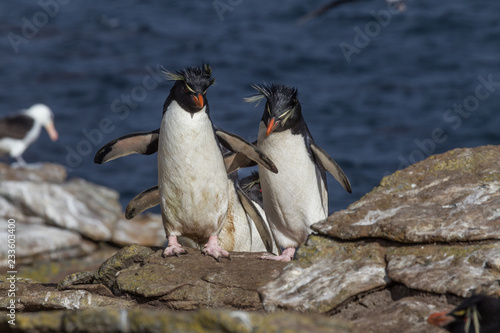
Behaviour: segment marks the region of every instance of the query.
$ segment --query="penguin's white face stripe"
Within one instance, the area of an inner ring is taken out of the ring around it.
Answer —
[[[221,152],[214,135],[212,124],[204,108],[196,113],[189,113],[182,109],[177,102],[172,101],[164,114],[160,129],[158,156],[159,187],[161,198],[162,213],[168,235],[178,235],[183,234],[189,237],[190,234],[201,235],[207,237],[218,233],[227,213],[228,205],[228,191],[227,176]]]
[[[259,166],[259,171],[266,214],[278,244],[284,247],[297,246],[304,242],[310,230],[310,225],[326,218],[328,214],[328,198],[325,185],[314,163],[310,157],[306,148],[304,138],[300,135],[293,135],[290,130],[275,132],[267,136],[265,123],[261,122],[259,127],[258,146],[276,165],[279,171],[276,175]]]

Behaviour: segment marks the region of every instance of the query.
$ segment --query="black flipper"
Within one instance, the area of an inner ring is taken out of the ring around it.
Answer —
[[[265,167],[274,173],[279,173],[276,167],[272,161],[254,145],[250,143],[242,138],[234,134],[225,131],[215,127],[215,133],[218,138],[220,143],[226,148],[236,153],[244,154],[243,155]],[[227,173],[230,173],[229,169]]]
[[[266,248],[267,252],[272,253],[273,247],[273,239],[269,230],[261,215],[250,198],[247,197],[247,196],[241,188],[237,188],[236,190],[241,203],[245,211],[250,217],[253,221]]]
[[[127,219],[131,219],[146,210],[160,204],[160,195],[159,190],[157,185],[151,188],[140,193],[133,198],[129,203],[126,208],[125,215]]]
[[[257,163],[249,158],[245,155],[242,153],[227,152],[229,153],[224,154],[224,161],[226,168],[227,173],[229,174],[241,168],[249,167],[257,165]]]
[[[136,153],[146,155],[152,154],[158,151],[158,145],[159,129],[149,132],[142,132],[129,134],[112,141],[103,146],[95,155],[94,162],[98,164],[102,164],[120,157]]]
[[[335,179],[340,183],[347,192],[352,193],[351,185],[347,177],[340,167],[323,149],[318,146],[313,142],[311,142],[310,145],[311,150],[316,158],[321,164],[325,170],[332,174]]]

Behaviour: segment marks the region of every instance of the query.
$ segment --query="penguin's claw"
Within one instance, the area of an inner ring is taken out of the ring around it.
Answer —
[[[171,245],[167,246],[163,252],[163,257],[175,256],[180,257],[181,254],[188,254],[188,252],[179,245],[169,246]]]
[[[285,262],[289,262],[293,259],[295,252],[295,248],[286,248],[282,253],[281,255],[277,256],[273,255],[269,255],[269,254],[258,257],[259,259],[272,260]]]
[[[177,237],[175,236],[170,235],[169,237],[168,235],[168,245],[163,252],[163,257],[175,256],[179,257],[181,254],[185,254],[189,253],[177,242]]]
[[[221,258],[221,257],[225,257],[229,259],[230,261],[230,257],[229,252],[228,252],[222,249],[217,243],[217,236],[210,236],[208,241],[205,245],[203,250],[202,251],[203,254],[212,256],[216,261],[220,262]]]

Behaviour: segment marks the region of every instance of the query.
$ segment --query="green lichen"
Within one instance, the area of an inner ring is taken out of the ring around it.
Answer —
[[[96,279],[101,283],[109,288],[114,284],[116,277],[116,273],[131,266],[136,262],[141,262],[148,256],[153,253],[153,250],[147,247],[142,246],[135,244],[133,244],[123,248],[110,258],[105,261],[99,268],[96,273]]]
[[[500,149],[496,146],[487,146],[471,149],[467,148],[463,149],[456,149],[442,154],[429,156],[426,160],[414,164],[403,170],[399,170],[381,180],[380,185],[374,189],[371,193],[390,190],[392,192],[400,192],[412,189],[412,184],[418,184],[424,180],[439,179],[448,174],[459,171],[458,175],[471,174],[478,175],[482,181],[487,182],[498,180],[499,177],[496,166],[500,157]]]
[[[74,273],[65,277],[62,281],[60,281],[57,287],[58,290],[63,290],[67,288],[67,287],[71,285],[86,284],[91,284],[95,283],[96,279],[94,271],[83,271],[85,272],[80,272]]]
[[[61,319],[63,315],[63,311],[54,311],[52,312],[41,312],[32,314],[30,313],[20,313],[16,314],[16,326],[22,329],[22,331],[27,332],[33,331],[38,332],[62,332]]]
[[[476,245],[427,245],[424,247],[417,245],[413,246],[393,247],[389,247],[387,250],[387,255],[392,256],[402,256],[413,255],[418,257],[429,256],[447,256],[445,257],[454,256],[456,259],[465,258],[479,251],[483,251],[492,249],[498,247],[498,244],[480,244]]]

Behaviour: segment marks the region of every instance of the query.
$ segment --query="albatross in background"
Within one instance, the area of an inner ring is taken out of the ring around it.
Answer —
[[[25,110],[23,110],[16,114],[0,119],[0,155],[8,155],[16,159],[19,165],[23,166],[27,165],[22,156],[27,147],[39,137],[40,131],[42,126],[45,128],[51,140],[55,142],[58,138],[58,134],[54,126],[53,119],[53,113],[46,105],[40,104],[36,104]]]

